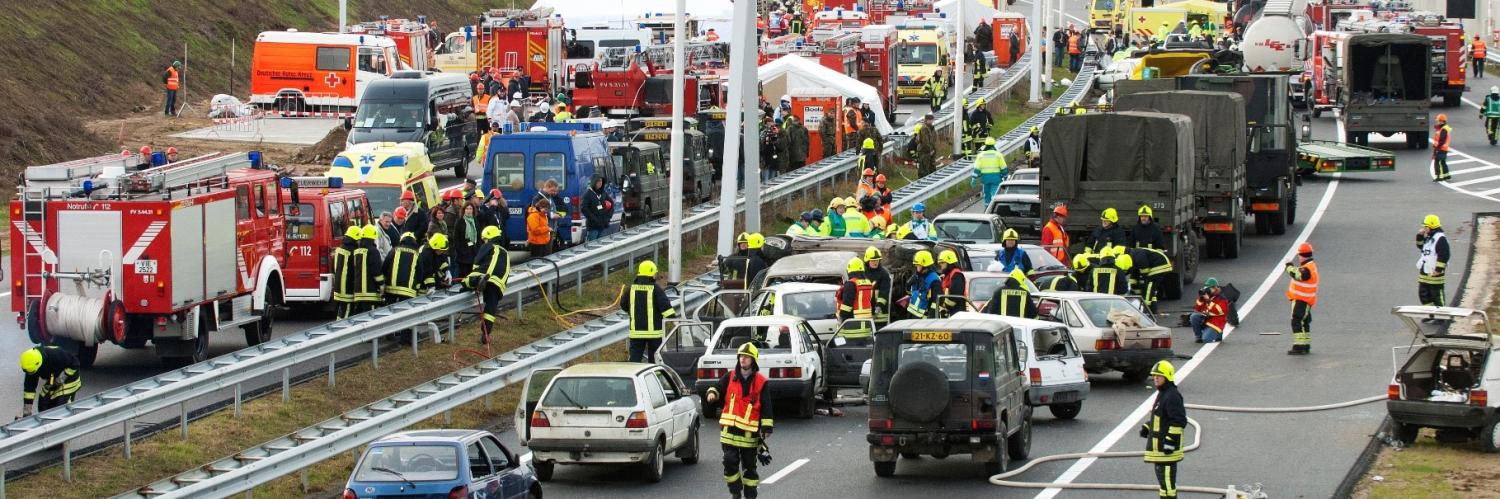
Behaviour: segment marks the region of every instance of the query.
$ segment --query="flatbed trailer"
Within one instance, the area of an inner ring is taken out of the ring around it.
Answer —
[[[1395,170],[1395,154],[1385,150],[1353,144],[1328,141],[1304,140],[1298,145],[1297,164],[1299,173],[1304,174],[1353,172],[1390,172]]]

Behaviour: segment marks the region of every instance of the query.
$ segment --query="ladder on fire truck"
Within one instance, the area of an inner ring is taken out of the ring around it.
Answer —
[[[172,191],[184,188],[212,186],[223,181],[225,176],[230,170],[251,167],[253,164],[249,153],[211,153],[175,163],[171,163],[127,174],[121,177],[116,184],[123,193],[142,195],[163,195],[169,197]]]
[[[552,15],[554,11],[550,6],[531,10],[515,9],[492,9],[483,14],[478,25],[479,35],[478,66],[517,71],[521,70],[521,62],[518,54],[514,52],[507,53],[504,61],[500,60],[499,48],[497,44],[498,38],[494,32],[494,28],[509,27],[517,27],[540,21],[546,22]]]
[[[33,299],[40,301],[48,294],[47,274],[56,271],[57,257],[47,244],[45,236],[48,232],[46,205],[48,200],[72,195],[82,190],[84,182],[92,180],[109,171],[117,169],[120,173],[142,162],[143,158],[135,154],[110,154],[48,165],[31,166],[25,169],[22,185],[17,188],[17,196],[21,209],[21,219],[12,221],[23,239],[20,275],[23,283],[23,303],[31,304]]]

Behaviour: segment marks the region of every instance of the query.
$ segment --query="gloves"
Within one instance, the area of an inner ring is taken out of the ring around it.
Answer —
[[[767,438],[772,435],[773,429],[768,427],[760,430],[761,438],[763,439]]]
[[[1143,424],[1139,432],[1139,436],[1142,438],[1149,438],[1150,434],[1150,430],[1147,426]]]

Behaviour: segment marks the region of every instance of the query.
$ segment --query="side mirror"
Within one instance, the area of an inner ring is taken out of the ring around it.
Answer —
[[[352,129],[352,118],[348,117],[344,117],[342,124],[343,128],[347,131]]]

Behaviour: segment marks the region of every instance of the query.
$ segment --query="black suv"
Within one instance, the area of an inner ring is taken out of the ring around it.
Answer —
[[[910,459],[923,454],[942,458],[952,454],[970,454],[973,460],[983,463],[986,477],[1006,471],[1010,459],[1025,459],[1029,453],[1032,429],[1026,391],[1029,386],[1020,352],[1026,347],[1014,338],[1010,325],[998,320],[968,319],[925,319],[894,322],[876,333],[872,359],[867,440],[877,476],[893,476],[898,455]]]

